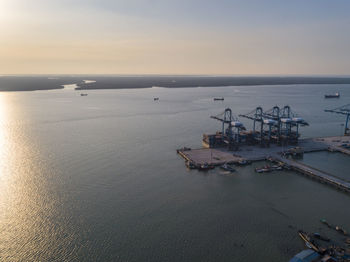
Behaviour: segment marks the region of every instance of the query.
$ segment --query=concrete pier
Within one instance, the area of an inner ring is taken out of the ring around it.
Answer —
[[[269,160],[282,162],[289,166],[294,170],[307,176],[347,192],[350,193],[350,182],[334,176],[318,169],[290,159],[283,157],[281,157],[297,146],[293,145],[289,146],[280,146],[273,144],[268,147],[261,147],[258,145],[251,146],[247,145],[241,145],[238,151],[230,151],[225,148],[206,148],[192,149],[186,148],[178,150],[178,154],[182,156],[187,161],[192,162],[196,167],[205,163],[212,165],[220,165],[226,163],[237,163],[243,160],[256,161]],[[335,151],[350,155],[350,150],[342,146],[345,144],[350,144],[350,136],[338,136],[336,137],[331,137],[300,139],[298,145],[304,153],[307,153],[321,151]]]
[[[212,165],[220,165],[226,163],[236,163],[243,159],[242,157],[236,156],[232,154],[232,152],[222,149],[216,149],[202,148],[200,149],[182,150],[178,150],[178,152],[186,161],[190,161],[194,163],[196,165],[201,165],[205,163]]]
[[[225,148],[203,148],[187,150],[189,148],[179,149],[178,152],[186,161],[192,161],[195,165],[199,165],[205,163],[214,165],[218,165],[226,163],[233,163],[242,160],[259,161],[264,160],[272,156],[272,155],[285,152],[295,147],[296,146],[280,146],[272,144],[271,143],[270,147],[261,147],[257,145],[252,146],[246,145],[241,145],[238,151],[230,151]],[[305,153],[310,152],[321,151],[325,151],[329,149],[329,145],[322,142],[311,139],[304,139],[299,141],[298,147],[301,147]]]

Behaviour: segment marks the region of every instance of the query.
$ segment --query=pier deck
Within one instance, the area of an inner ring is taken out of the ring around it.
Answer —
[[[339,152],[345,154],[350,155],[350,149],[343,147],[342,145],[346,144],[350,146],[350,136],[342,136],[338,137],[329,137],[319,138],[313,139],[324,144],[328,146],[328,150],[334,152]]]
[[[223,149],[218,149],[200,148],[202,149],[184,150],[179,150],[179,154],[187,161],[191,161],[197,165],[201,165],[205,163],[213,165],[220,165],[226,163],[235,163],[243,159],[242,157],[236,156],[232,154],[233,153]]]
[[[264,160],[270,157],[275,154],[284,152],[296,146],[287,146],[283,147],[272,144],[270,147],[263,148],[258,146],[251,146],[245,145],[241,146],[238,151],[229,151],[225,148],[203,148],[187,150],[182,149],[178,150],[179,154],[187,161],[192,161],[194,164],[199,165],[206,163],[214,165],[218,165],[226,163],[234,163],[242,160],[259,161]],[[304,152],[324,151],[328,149],[329,146],[327,144],[311,139],[305,139],[300,141],[298,146],[303,148]]]
[[[222,164],[228,162],[237,162],[243,159],[253,161],[259,161],[264,160],[276,154],[285,152],[294,147],[296,145],[284,146],[279,146],[271,143],[270,147],[261,147],[257,145],[252,146],[246,145],[242,145],[238,151],[229,151],[225,148],[203,148],[188,150],[178,150],[179,154],[187,161],[191,161],[195,164],[201,164],[206,163],[216,165]],[[350,142],[350,137],[346,136],[338,136],[336,137],[312,138],[300,139],[297,146],[302,148],[305,153],[330,150],[337,151],[350,155],[350,150],[342,147],[342,144]]]

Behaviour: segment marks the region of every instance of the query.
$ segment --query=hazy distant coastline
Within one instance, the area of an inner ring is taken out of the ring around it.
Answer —
[[[158,77],[154,76],[148,77],[111,77],[95,78],[96,82],[89,84],[84,83],[78,84],[78,90],[101,89],[112,89],[135,88],[148,88],[154,86],[169,88],[201,87],[230,86],[244,86],[267,85],[279,85],[302,84],[350,84],[350,78],[330,77],[209,77],[211,76],[206,77],[178,76],[174,76]]]
[[[0,76],[0,91],[30,91],[43,90],[64,89],[63,85],[78,83],[82,82],[82,78],[76,77],[64,77],[56,76],[58,77],[44,76]]]
[[[87,76],[82,76],[18,76],[4,76],[0,77],[0,91],[28,91],[43,90],[62,89],[63,85],[74,84],[78,86],[76,90],[112,89],[150,88],[154,86],[169,88],[204,87],[227,86],[244,86],[267,85],[282,85],[305,84],[350,84],[350,77],[304,77],[294,76],[290,77],[284,76],[279,77],[275,76],[264,77],[260,76],[92,76]],[[87,79],[93,80],[97,82],[84,81]]]

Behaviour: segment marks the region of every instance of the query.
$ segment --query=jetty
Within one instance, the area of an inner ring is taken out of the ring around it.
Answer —
[[[285,158],[276,155],[270,160],[274,161],[281,162],[287,165],[292,169],[308,177],[316,180],[322,183],[324,183],[332,186],[335,187],[340,190],[350,193],[350,182],[337,177],[331,174],[326,172],[310,166],[300,162]]]
[[[338,152],[348,155],[350,155],[350,151],[349,149],[337,146],[332,146],[334,147],[330,147],[329,150],[329,151],[334,152]]]

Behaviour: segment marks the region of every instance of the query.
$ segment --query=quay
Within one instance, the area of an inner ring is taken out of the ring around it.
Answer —
[[[231,151],[224,147],[216,148],[207,148],[205,147],[197,149],[183,148],[177,150],[179,155],[183,157],[185,161],[189,161],[197,165],[205,164],[206,163],[210,165],[220,165],[226,163],[237,163],[242,160],[255,161],[262,161],[267,159],[274,155],[286,153],[295,147],[295,145],[283,146],[274,145],[270,145],[270,147],[261,147],[253,145],[242,145],[239,149],[235,151]],[[329,149],[330,145],[323,142],[318,139],[312,139],[303,139],[298,142],[298,147],[302,148],[303,152],[306,153],[321,151],[326,151]],[[342,141],[340,137],[331,137],[335,140],[339,141],[338,140]],[[342,142],[335,142],[333,146],[335,146]]]
[[[177,153],[185,160],[188,167],[202,169],[209,166],[213,167],[225,164],[238,164],[247,163],[255,161],[272,161],[279,162],[285,166],[315,180],[335,187],[346,192],[350,193],[350,182],[328,173],[289,158],[289,156],[296,157],[302,157],[304,153],[308,153],[321,151],[338,152],[345,154],[350,155],[350,134],[347,122],[345,126],[344,136],[338,136],[309,138],[299,139],[300,135],[299,131],[300,127],[309,125],[304,119],[300,117],[288,106],[281,107],[275,106],[265,112],[260,106],[247,114],[238,115],[253,121],[253,130],[247,131],[243,123],[238,120],[233,114],[231,108],[226,108],[224,112],[210,117],[221,122],[221,130],[213,134],[203,134],[202,148],[193,149],[185,147],[177,150]],[[347,112],[342,106],[342,113],[345,112],[350,116],[350,108]]]
[[[185,161],[191,162],[197,166],[207,164],[216,166],[228,163],[236,164],[242,161],[266,161],[279,162],[308,177],[316,180],[322,183],[327,184],[345,192],[350,193],[350,182],[318,169],[282,156],[289,154],[288,153],[296,146],[286,146],[282,147],[277,145],[271,145],[269,148],[265,148],[254,146],[243,146],[237,151],[232,152],[224,148],[205,148],[193,149],[187,148],[178,150],[178,154],[185,159]],[[335,137],[330,137],[301,139],[299,140],[298,147],[302,149],[303,153],[309,153],[323,151],[339,152],[350,155],[350,150],[340,146],[348,141],[350,137],[346,136],[337,136]]]

